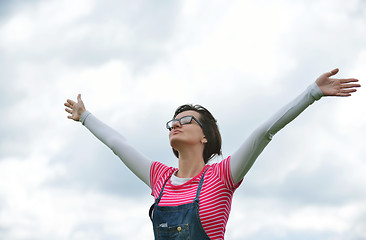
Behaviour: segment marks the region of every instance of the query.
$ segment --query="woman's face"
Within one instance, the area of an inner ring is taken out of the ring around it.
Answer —
[[[200,125],[193,119],[192,118],[192,122],[190,124],[186,124],[182,125],[177,120],[173,125],[173,129],[169,132],[169,136],[170,144],[174,149],[178,150],[180,147],[193,145],[197,144],[201,144],[202,145],[201,141],[204,137],[203,131]],[[200,114],[195,111],[189,110],[179,113],[175,118],[175,119],[179,119],[185,116],[194,116],[195,118],[199,120],[200,118]]]

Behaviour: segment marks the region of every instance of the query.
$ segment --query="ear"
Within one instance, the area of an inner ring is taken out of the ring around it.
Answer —
[[[201,140],[201,143],[204,144],[208,142],[206,138],[204,136]]]

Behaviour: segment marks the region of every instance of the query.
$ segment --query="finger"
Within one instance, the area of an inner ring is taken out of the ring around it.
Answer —
[[[358,82],[359,80],[358,79],[350,78],[348,79],[339,79],[340,83],[345,83]]]
[[[71,104],[70,104],[66,102],[65,104],[64,102],[64,106],[71,108],[72,108]]]
[[[347,90],[342,90],[337,94],[335,95],[338,96],[343,97],[347,97],[352,96],[350,95],[358,90],[354,89],[349,89]]]
[[[351,96],[351,93],[345,93],[339,92],[341,93],[336,94],[336,96],[342,97],[346,97]]]
[[[73,115],[68,115],[67,118],[69,119],[73,119],[72,116]]]
[[[351,89],[343,89],[339,92],[342,93],[352,93],[357,91],[357,89],[353,88]]]
[[[357,88],[362,86],[359,84],[341,84],[340,88],[344,89],[347,88]]]
[[[71,114],[72,114],[72,110],[68,109],[70,108],[65,108],[65,111]]]
[[[71,106],[75,104],[75,102],[73,100],[67,99],[67,101]]]

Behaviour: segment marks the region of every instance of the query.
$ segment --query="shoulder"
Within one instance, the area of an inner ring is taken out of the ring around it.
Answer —
[[[219,172],[228,170],[229,168],[230,161],[231,157],[230,156],[218,162],[210,164],[212,171],[219,171]]]
[[[230,168],[230,164],[231,156],[230,156],[226,158],[217,163],[215,163],[211,164],[212,174],[216,176],[225,186],[227,188],[233,190],[234,190],[241,184],[235,184],[233,180],[232,174]]]
[[[176,168],[172,167],[170,167],[160,162],[155,161],[153,162],[152,162],[150,170],[150,175],[159,175],[166,174],[168,172],[173,172],[177,170]]]
[[[155,161],[153,162],[152,163],[150,169],[150,185],[153,192],[156,187],[162,185],[162,183],[164,183],[168,177],[172,175],[177,169],[178,168],[170,167],[160,162]]]

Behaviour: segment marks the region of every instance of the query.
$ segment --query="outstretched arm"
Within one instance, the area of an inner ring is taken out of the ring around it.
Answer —
[[[230,162],[230,167],[233,179],[235,183],[240,182],[252,166],[259,155],[271,140],[274,135],[285,126],[294,119],[310,105],[315,101],[320,99],[323,96],[337,96],[344,97],[351,96],[351,93],[355,92],[357,87],[360,87],[358,80],[353,78],[345,79],[340,79],[330,78],[339,72],[338,68],[333,70],[323,74],[300,95],[280,110],[262,125],[257,128],[239,148],[237,151],[232,154]]]
[[[149,176],[151,163],[152,161],[147,158],[130,145],[128,143],[122,135],[99,120],[93,115],[87,111],[81,98],[80,93],[77,97],[77,102],[69,99],[67,101],[64,105],[67,107],[65,111],[71,114],[67,118],[77,121],[81,121],[90,131],[94,135],[111,149],[124,163],[131,171],[145,183],[150,186]]]

